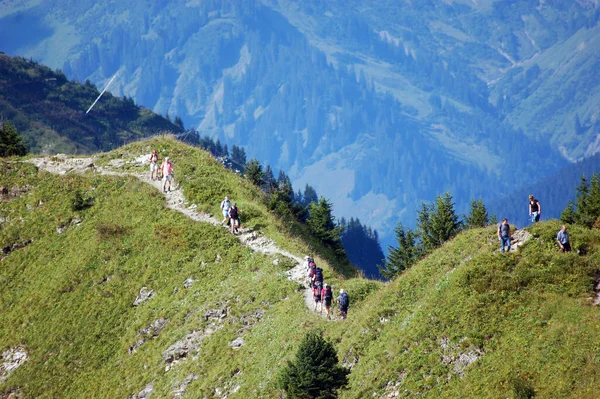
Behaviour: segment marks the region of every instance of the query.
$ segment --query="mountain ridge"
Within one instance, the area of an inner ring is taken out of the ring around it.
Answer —
[[[32,242],[7,254],[0,269],[1,299],[0,350],[27,354],[27,359],[0,386],[0,392],[39,397],[134,397],[143,392],[162,397],[195,397],[223,398],[279,396],[274,377],[292,355],[305,332],[320,327],[334,343],[343,365],[351,369],[349,388],[340,392],[340,398],[385,397],[507,397],[525,390],[541,397],[590,398],[597,394],[598,368],[593,352],[599,338],[595,299],[600,249],[600,232],[574,225],[570,229],[573,253],[559,253],[554,242],[559,221],[541,222],[527,229],[533,237],[512,254],[499,254],[495,226],[463,232],[389,283],[365,280],[326,261],[327,255],[289,232],[292,228],[267,212],[259,190],[227,170],[204,151],[164,138],[151,138],[96,156],[95,166],[128,174],[149,173],[135,161],[155,147],[175,161],[176,178],[188,202],[201,212],[217,214],[223,193],[228,191],[241,207],[244,226],[263,234],[291,253],[313,253],[325,271],[325,281],[350,293],[351,306],[347,320],[328,322],[304,307],[306,289],[289,280],[287,272],[296,263],[281,256],[266,255],[251,251],[224,229],[209,223],[194,222],[169,209],[161,192],[132,176],[104,176],[79,163],[89,172],[53,175],[18,159],[0,160],[0,185],[14,189],[0,203],[0,246],[30,238]],[[78,190],[84,199],[93,197],[88,208],[73,210],[69,200]]]

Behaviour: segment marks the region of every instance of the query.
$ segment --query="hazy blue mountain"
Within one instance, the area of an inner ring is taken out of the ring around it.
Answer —
[[[88,79],[100,86],[116,74],[113,94],[124,94],[159,113],[180,116],[187,127],[194,127],[203,135],[219,138],[224,144],[244,146],[249,158],[257,158],[288,172],[296,188],[309,183],[334,203],[336,215],[357,217],[380,232],[384,248],[397,219],[411,225],[416,207],[450,189],[461,212],[472,197],[495,198],[556,171],[569,160],[590,156],[600,149],[598,116],[600,112],[599,6],[594,1],[467,1],[443,2],[303,0],[153,2],[149,0],[123,2],[47,0],[43,2],[22,0],[0,6],[0,49],[40,60],[64,71],[68,78]]]

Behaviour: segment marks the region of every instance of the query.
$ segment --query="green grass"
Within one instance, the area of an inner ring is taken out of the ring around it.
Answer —
[[[266,210],[260,191],[223,168],[206,153],[165,138],[141,141],[101,156],[98,165],[116,158],[131,159],[155,146],[175,160],[176,174],[190,203],[219,217],[219,202],[226,193],[241,206],[243,223],[264,232],[283,248],[299,255],[312,252],[326,269],[326,281],[350,292],[351,304],[348,320],[329,322],[309,312],[303,304],[303,292],[283,274],[291,262],[256,253],[243,246],[223,228],[195,222],[168,208],[160,192],[132,177],[99,176],[95,174],[54,176],[25,163],[0,161],[0,186],[24,188],[20,197],[0,202],[0,217],[10,219],[0,225],[0,247],[30,239],[34,242],[9,254],[0,264],[0,351],[22,344],[31,358],[0,387],[0,393],[18,389],[28,398],[126,398],[153,383],[153,397],[170,397],[175,386],[191,374],[198,376],[187,388],[186,397],[219,397],[217,389],[230,393],[229,398],[279,398],[274,379],[287,360],[292,358],[305,332],[320,327],[335,344],[341,361],[354,364],[348,389],[340,393],[342,398],[382,397],[389,382],[398,383],[399,397],[458,398],[539,397],[594,398],[600,376],[600,324],[597,307],[591,305],[595,275],[600,271],[600,232],[572,226],[570,232],[577,253],[563,254],[557,250],[554,237],[560,226],[556,220],[529,227],[534,237],[516,253],[500,254],[494,228],[465,231],[389,284],[352,277],[344,266],[326,262],[329,254],[303,239],[303,227],[278,219]],[[214,322],[220,329],[202,341],[198,351],[166,370],[162,352],[191,332],[206,330]],[[129,347],[139,339],[138,333],[160,317],[168,321],[164,329],[129,355]],[[484,354],[457,375],[452,362],[443,361],[472,351]],[[135,308],[132,304],[143,286],[154,290],[154,297]],[[91,206],[73,211],[72,202],[76,192],[94,201]],[[205,319],[207,310],[228,308],[228,316],[220,322]],[[227,344],[239,336],[246,344],[236,351]],[[190,277],[197,281],[186,289],[183,282]],[[143,170],[128,163],[130,171]]]

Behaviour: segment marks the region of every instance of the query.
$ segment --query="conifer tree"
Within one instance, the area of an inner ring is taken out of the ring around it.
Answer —
[[[391,279],[414,264],[419,259],[421,252],[416,243],[417,234],[409,228],[404,228],[402,223],[398,223],[397,227],[395,228],[397,247],[389,246],[388,249],[388,255],[384,263],[383,267],[380,267],[381,274],[384,278]]]
[[[574,218],[576,223],[591,228],[600,215],[600,173],[592,176],[589,186],[584,176],[582,176],[580,185],[577,189],[577,197],[575,203]],[[563,212],[567,212],[567,216],[570,214],[567,208]]]
[[[321,330],[307,332],[300,344],[294,360],[289,362],[279,375],[277,380],[278,386],[286,392],[289,399],[333,399],[337,397],[337,391],[348,384],[348,375],[351,371],[339,365],[336,350],[331,342],[323,338]]]
[[[0,157],[13,156],[15,155],[20,156],[27,154],[27,147],[22,143],[22,139],[18,134],[16,129],[11,123],[7,121],[0,125]]]
[[[315,237],[336,250],[336,252],[343,252],[343,248],[341,242],[341,235],[343,228],[340,226],[336,226],[332,212],[332,204],[322,196],[317,203],[311,203],[309,209],[309,215],[307,220],[307,224]]]
[[[478,200],[470,200],[470,210],[469,214],[465,218],[465,223],[467,228],[484,227],[488,225],[489,219],[488,213],[484,204],[481,199]]]
[[[271,194],[277,190],[277,183],[274,177],[274,175],[270,166],[271,165],[267,165],[264,172],[263,179],[263,189],[267,194]]]
[[[428,205],[423,203],[422,208],[418,213],[417,225],[423,249],[428,252],[440,246],[460,232],[462,224],[454,209],[454,205],[450,194],[447,192],[442,196],[438,196],[435,202]]]
[[[261,165],[259,161],[255,159],[251,159],[245,166],[245,176],[254,184],[259,187],[261,187],[264,181],[263,179],[264,173]]]
[[[565,223],[566,224],[572,224],[576,222],[576,216],[575,207],[573,201],[569,201],[566,207],[561,214],[560,218],[561,222]]]

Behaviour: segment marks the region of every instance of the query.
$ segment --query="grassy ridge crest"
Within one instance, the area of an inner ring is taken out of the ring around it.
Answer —
[[[176,174],[188,202],[216,216],[221,198],[228,193],[241,206],[243,223],[272,239],[281,247],[295,254],[315,253],[326,272],[326,281],[351,293],[351,306],[348,320],[329,322],[305,309],[302,289],[284,273],[294,265],[291,260],[250,251],[223,228],[193,221],[167,208],[163,194],[132,176],[104,176],[93,172],[55,176],[18,160],[0,161],[0,185],[9,188],[0,203],[0,247],[33,241],[7,254],[0,264],[0,351],[22,345],[30,358],[0,385],[0,392],[19,392],[30,398],[129,397],[151,386],[154,397],[171,397],[184,385],[184,397],[279,397],[274,378],[292,356],[305,332],[318,326],[332,339],[344,364],[352,369],[349,388],[339,395],[344,398],[385,397],[523,397],[530,392],[539,397],[593,398],[599,378],[600,310],[591,304],[600,263],[600,232],[572,226],[573,247],[581,253],[561,254],[553,241],[560,224],[555,220],[529,227],[533,237],[516,254],[499,255],[494,227],[465,231],[388,284],[358,278],[346,266],[333,263],[325,251],[303,234],[302,227],[280,220],[267,211],[258,189],[222,167],[208,153],[164,137],[134,143],[97,157],[97,165],[123,164],[121,171],[137,173],[145,168],[129,162],[154,148],[175,160]],[[187,339],[196,346],[175,363],[164,361],[173,345]],[[72,210],[71,201],[75,192],[94,203],[83,210]],[[139,306],[132,306],[143,286],[155,294]],[[152,328],[159,319],[164,325],[155,335]],[[237,339],[244,341],[238,350],[232,343]]]

